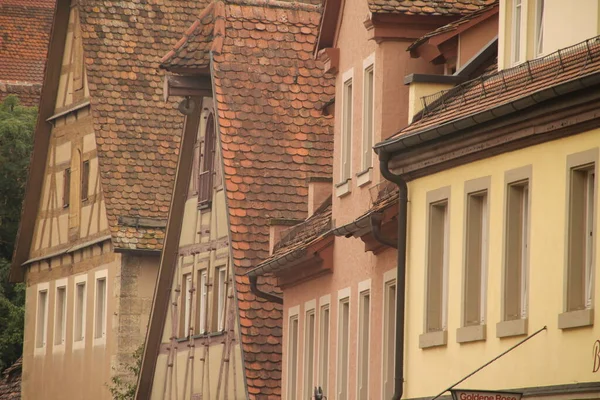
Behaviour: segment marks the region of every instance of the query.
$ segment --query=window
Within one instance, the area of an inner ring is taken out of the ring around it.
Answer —
[[[217,314],[218,322],[217,331],[223,331],[225,326],[225,313],[227,290],[226,271],[226,267],[222,267],[217,270]]]
[[[447,269],[447,257],[448,225],[447,221],[448,213],[448,203],[446,199],[429,205],[429,226],[427,274],[426,328],[426,332],[434,332],[446,330],[445,312],[445,308]]]
[[[106,334],[106,311],[107,293],[107,289],[106,272],[102,271],[101,273],[96,273],[96,285],[95,308],[94,335],[94,339],[100,339],[105,338]],[[99,276],[102,272],[104,273],[104,276]]]
[[[522,12],[522,0],[513,0],[513,31],[512,38],[513,44],[512,51],[513,49],[512,58],[513,63],[517,63],[521,61],[521,46]]]
[[[590,164],[571,169],[570,184],[570,192],[568,234],[568,256],[567,311],[574,311],[592,308],[592,296],[594,264],[594,218],[595,164]]]
[[[44,285],[40,285],[40,289],[38,289],[37,310],[36,333],[36,348],[44,348],[46,344],[46,338],[47,334],[46,330],[47,324],[48,302],[48,285],[46,284]]]
[[[67,311],[66,292],[66,282],[62,281],[65,283],[60,286],[57,282],[55,304],[54,331],[54,345],[61,345],[65,343],[66,329],[66,315]]]
[[[197,301],[198,301],[197,308],[197,316],[199,331],[200,335],[206,333],[207,329],[206,323],[207,317],[208,298],[207,277],[207,270],[199,270],[198,273],[198,289],[199,295]]]
[[[69,207],[70,201],[70,188],[71,172],[71,168],[66,168],[63,174],[63,207],[65,208]]]
[[[192,171],[188,193],[188,197],[194,196],[198,194],[198,190],[200,162],[200,151],[202,140],[199,136],[199,131],[194,144],[194,153],[192,167]]]
[[[86,200],[88,199],[89,191],[89,185],[90,165],[90,161],[88,160],[89,161],[84,161],[82,165],[81,186],[81,198],[82,200]]]
[[[347,400],[348,396],[348,368],[349,336],[349,298],[347,297],[339,300],[338,315],[338,331],[337,352],[338,356],[337,365],[337,400]]]
[[[369,364],[370,325],[370,290],[365,290],[360,293],[359,302],[359,317],[358,340],[358,368],[357,391],[357,400],[368,400]]]
[[[293,400],[297,400],[297,375],[298,353],[298,314],[295,315],[291,315],[289,319],[288,348],[288,364],[287,383],[288,399]]]
[[[372,63],[364,69],[363,106],[363,137],[362,143],[363,147],[362,164],[362,170],[364,171],[372,166],[372,161],[373,129],[374,99],[374,67]]]
[[[342,129],[342,155],[341,160],[342,164],[341,173],[341,179],[343,183],[351,178],[351,157],[352,137],[353,97],[352,77],[344,82],[343,91]]]
[[[508,184],[506,198],[505,258],[504,292],[503,294],[504,306],[503,321],[509,321],[527,318],[528,278],[528,261],[529,199],[529,179]]]
[[[85,337],[86,315],[86,281],[78,281],[76,277],[75,290],[74,313],[74,342],[83,342]]]
[[[321,306],[320,312],[319,333],[319,385],[322,389],[324,394],[328,395],[328,385],[329,363],[329,340],[330,314],[329,303]]]
[[[213,191],[213,181],[215,158],[215,148],[216,140],[214,116],[210,114],[207,119],[204,140],[204,148],[202,170],[198,176],[198,208],[207,208],[211,206]]]
[[[485,280],[485,266],[487,242],[487,190],[467,194],[466,225],[465,262],[463,316],[463,326],[472,326],[479,325],[484,323],[485,300],[484,286]]]
[[[388,399],[392,398],[394,391],[395,357],[394,359],[396,340],[395,336],[396,324],[396,284],[395,280],[385,282],[384,290],[383,331],[383,398]],[[394,270],[386,275],[391,275],[396,272]]]
[[[193,290],[192,275],[193,274],[189,273],[182,276],[181,294],[181,313],[182,323],[180,324],[180,328],[179,337],[187,337],[190,335],[192,300]]]
[[[536,0],[536,9],[535,42],[535,52],[536,56],[542,55],[543,51],[544,19],[544,6],[545,0]]]
[[[304,398],[308,398],[313,395],[313,387],[314,389],[313,380],[314,356],[315,334],[315,310],[312,308],[306,312],[304,339],[304,356],[303,360],[304,366]]]

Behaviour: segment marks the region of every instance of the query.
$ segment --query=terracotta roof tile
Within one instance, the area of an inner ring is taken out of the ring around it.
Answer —
[[[590,75],[600,73],[600,36],[541,58],[521,64],[515,67],[500,71],[493,71],[473,80],[462,84],[449,90],[435,94],[424,99],[425,108],[422,113],[422,117],[383,143],[395,140],[405,135],[415,134],[447,124],[451,124],[459,120],[509,103],[549,88]]]
[[[316,41],[320,16],[317,7],[305,4],[254,0],[250,2],[231,1],[225,5],[225,33],[220,54],[214,54],[214,86],[223,157],[231,233],[231,243],[236,275],[239,314],[247,385],[250,399],[280,398],[281,363],[282,311],[280,306],[255,297],[251,292],[246,271],[269,256],[269,221],[273,218],[305,219],[307,212],[307,176],[331,174],[333,140],[332,133],[332,117],[323,117],[318,108],[334,95],[334,80],[332,75],[323,75],[322,65],[311,56]],[[261,289],[281,294],[273,277],[260,280]]]
[[[457,20],[445,25],[440,27],[434,31],[430,32],[418,39],[414,42],[408,47],[408,51],[416,48],[431,38],[442,34],[454,31],[464,24],[469,22],[478,17],[495,8],[498,8],[498,4],[499,0],[494,0],[492,3],[475,11],[471,12],[463,17]]]
[[[42,84],[47,51],[55,4],[55,0],[3,0],[0,4],[0,83],[17,83]]]
[[[163,73],[158,69],[161,57],[175,45],[183,32],[208,3],[200,0],[160,0],[149,2],[141,0],[118,2],[107,0],[80,0],[80,15],[93,121],[100,164],[101,183],[114,245],[122,248],[159,250],[162,246],[165,229],[126,225],[119,222],[121,217],[138,217],[166,221],[168,214],[178,158],[183,116],[177,111],[175,102],[163,102]]]
[[[411,15],[465,15],[477,10],[482,7],[490,4],[493,0],[368,0],[370,13],[387,13]]]
[[[17,400],[21,398],[21,382],[22,360],[21,356],[14,364],[3,371],[2,376],[0,376],[0,400]]]
[[[37,106],[40,98],[42,84],[16,83],[4,83],[0,82],[0,102],[2,102],[6,96],[13,94],[19,98],[21,105],[28,106]]]

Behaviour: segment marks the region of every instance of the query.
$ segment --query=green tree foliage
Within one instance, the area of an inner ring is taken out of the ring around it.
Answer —
[[[24,314],[25,290],[23,284],[12,284],[8,282],[10,264],[21,213],[21,207],[25,189],[33,140],[33,133],[37,116],[37,108],[20,106],[17,96],[8,96],[0,105],[0,371],[11,365],[22,353]]]
[[[112,396],[113,400],[134,400],[137,386],[137,381],[141,368],[142,359],[144,346],[142,345],[132,354],[133,358],[133,363],[123,365],[125,373],[124,375],[116,375],[111,378],[111,383],[107,385]]]

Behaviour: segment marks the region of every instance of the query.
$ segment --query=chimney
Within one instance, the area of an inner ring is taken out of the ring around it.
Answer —
[[[332,193],[332,187],[333,181],[331,177],[320,177],[316,176],[314,177],[310,177],[307,179],[308,183],[308,217],[312,216],[318,208]]]
[[[452,75],[439,75],[417,74],[411,74],[405,77],[404,83],[409,86],[408,122],[410,124],[413,120],[414,116],[423,110],[423,97],[427,97],[441,92],[441,91],[449,89],[464,81],[466,78]]]
[[[301,220],[274,218],[270,220],[269,225],[270,225],[269,234],[269,254],[272,255],[275,245],[277,244],[288,229],[304,221]]]

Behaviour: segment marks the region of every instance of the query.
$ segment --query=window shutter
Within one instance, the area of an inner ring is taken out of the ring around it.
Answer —
[[[66,168],[64,172],[63,181],[63,207],[68,207],[70,202],[70,180],[71,172],[70,168]]]
[[[212,199],[215,150],[215,135],[214,118],[212,114],[210,114],[207,120],[204,144],[203,167],[198,177],[198,207],[209,207]]]
[[[89,159],[88,161],[84,161],[82,166],[81,185],[81,198],[82,200],[86,200],[88,199],[89,185],[89,178],[90,168]]]

